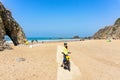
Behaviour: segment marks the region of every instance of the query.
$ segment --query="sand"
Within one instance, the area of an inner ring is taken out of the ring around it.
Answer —
[[[105,42],[107,41],[105,40],[100,40],[96,41],[92,40],[93,41],[78,42],[80,43],[76,42],[70,44],[70,50],[71,50],[73,54],[71,55],[72,57],[72,59],[77,66],[79,67],[82,74],[82,80],[120,80],[120,41]]]
[[[57,55],[56,53],[58,67],[57,72],[57,80],[74,80],[79,79],[80,80],[81,74],[80,70],[79,69],[72,61],[71,59],[70,61],[70,67],[71,65],[70,72],[67,68],[66,70],[61,67],[61,66],[63,59],[63,55],[61,54],[63,51],[64,47],[62,46],[58,46],[57,51]]]
[[[57,72],[56,54],[56,45],[54,44],[41,44],[41,45],[31,48],[28,47],[30,46],[21,46],[23,45],[16,47],[14,47],[14,50],[6,50],[2,52],[0,52],[0,80],[56,80]],[[23,58],[26,60],[24,61],[19,61],[19,58]]]
[[[64,79],[69,80],[120,80],[120,41],[118,40],[112,40],[112,42],[108,42],[105,40],[85,40],[87,41],[82,41],[68,42],[68,45],[69,51],[73,52],[70,54],[71,58],[71,64],[72,62],[71,68],[71,72],[65,70],[61,67],[60,66],[61,63],[59,62],[58,64],[57,59],[58,57],[56,56],[58,52],[58,46],[63,46],[63,42],[47,43],[32,46],[26,45],[28,46],[23,45],[17,46],[18,47],[13,46],[13,50],[6,50],[2,52],[0,52],[0,80],[66,80]],[[65,78],[66,71],[70,78]],[[79,71],[79,75],[78,76],[74,75],[74,74]],[[60,77],[60,75],[62,76],[64,77]]]

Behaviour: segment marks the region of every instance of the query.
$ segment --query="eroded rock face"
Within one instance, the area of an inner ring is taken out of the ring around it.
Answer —
[[[24,33],[21,27],[20,26],[15,20],[12,16],[11,12],[4,7],[0,1],[0,44],[3,40],[5,35],[8,35],[13,42],[15,46],[16,45],[21,44],[25,42],[26,40],[25,34]]]
[[[119,18],[114,22],[116,23],[112,26],[106,26],[105,28],[101,29],[97,32],[94,34],[93,38],[96,39],[106,39],[111,38],[116,39],[120,39],[120,18]]]

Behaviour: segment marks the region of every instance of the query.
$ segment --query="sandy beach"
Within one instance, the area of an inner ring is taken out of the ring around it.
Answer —
[[[82,41],[68,42],[68,48],[70,52],[73,52],[70,54],[71,58],[71,72],[68,71],[63,69],[64,68],[60,67],[61,61],[58,60],[59,56],[57,56],[57,54],[59,55],[60,53],[60,47],[58,46],[63,46],[63,42],[47,43],[32,46],[28,45],[24,45],[16,46],[18,47],[13,46],[13,50],[6,50],[2,52],[0,52],[0,80],[119,80],[120,78],[120,41],[118,40],[112,40],[112,42],[108,42],[105,40],[84,40],[86,41]],[[64,78],[66,77],[71,77],[69,78]],[[64,75],[69,74],[66,76]]]

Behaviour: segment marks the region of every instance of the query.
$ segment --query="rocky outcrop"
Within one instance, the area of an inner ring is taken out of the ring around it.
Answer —
[[[97,32],[94,34],[93,38],[96,39],[106,39],[110,38],[115,39],[120,39],[120,18],[119,18],[114,22],[116,23],[112,26],[106,26],[105,28],[101,29]]]
[[[15,20],[12,16],[12,13],[4,7],[2,3],[0,1],[0,46],[2,46],[2,41],[3,43],[4,37],[5,35],[9,36],[12,41],[13,41],[14,45],[16,45],[24,43],[26,40],[25,34],[24,33],[21,27],[20,26]]]

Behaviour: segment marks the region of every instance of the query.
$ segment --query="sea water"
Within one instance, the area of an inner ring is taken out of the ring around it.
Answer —
[[[36,40],[39,42],[44,42],[42,41],[47,42],[51,42],[64,41],[74,41],[72,40],[76,41],[74,40],[81,40],[79,39],[66,38],[56,38],[44,37],[27,37],[27,40],[30,42],[33,40],[37,41]],[[10,43],[12,43],[11,39],[7,36],[5,36],[5,40]]]

